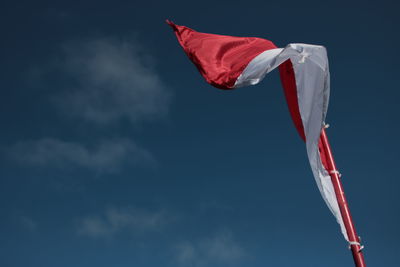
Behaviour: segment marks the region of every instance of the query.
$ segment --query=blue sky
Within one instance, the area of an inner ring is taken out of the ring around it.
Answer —
[[[292,124],[286,105],[277,72],[272,72],[260,85],[229,91],[218,90],[206,84],[184,55],[165,19],[205,32],[239,36],[254,36],[269,39],[281,47],[292,42],[320,44],[328,48],[331,73],[331,99],[327,121],[331,126],[328,133],[358,231],[364,240],[366,261],[369,266],[395,266],[400,248],[398,240],[400,234],[399,157],[398,86],[399,58],[395,48],[399,42],[397,5],[395,1],[289,1],[272,1],[158,1],[132,2],[124,1],[2,1],[0,9],[0,79],[2,83],[0,102],[0,265],[8,267],[159,266],[195,267],[210,266],[352,266],[351,255],[336,223],[320,196],[307,161],[305,147]]]

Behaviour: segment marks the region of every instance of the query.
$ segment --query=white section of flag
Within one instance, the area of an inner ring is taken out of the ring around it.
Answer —
[[[318,148],[318,142],[327,111],[329,99],[330,85],[329,67],[326,49],[322,46],[303,44],[290,44],[284,48],[280,48],[268,50],[262,53],[253,59],[237,79],[234,88],[257,84],[263,79],[265,75],[290,58],[292,63],[295,75],[299,108],[306,138],[307,153],[313,174],[323,198],[340,225],[342,233],[348,242],[348,239],[343,220],[339,208],[332,182],[329,174],[322,164]]]

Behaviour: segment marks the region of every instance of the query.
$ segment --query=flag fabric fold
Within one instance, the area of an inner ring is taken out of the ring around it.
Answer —
[[[307,154],[314,177],[323,198],[339,224],[344,237],[348,240],[345,228],[329,173],[329,169],[324,160],[325,156],[324,151],[319,149],[320,137],[328,107],[330,87],[328,58],[326,49],[322,46],[296,43],[290,44],[283,48],[278,48],[270,41],[265,39],[252,37],[236,37],[204,33],[200,33],[184,26],[180,26],[168,21],[167,22],[173,29],[180,44],[189,58],[195,65],[208,83],[220,89],[231,89],[258,84],[267,74],[276,68],[279,69],[282,84],[292,119],[299,134],[306,144]]]

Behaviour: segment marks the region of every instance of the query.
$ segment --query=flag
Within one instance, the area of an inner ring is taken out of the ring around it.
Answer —
[[[286,99],[292,119],[301,138],[305,141],[308,158],[312,171],[320,192],[327,205],[335,217],[346,240],[349,241],[341,214],[333,185],[329,174],[330,170],[326,160],[327,155],[322,146],[320,138],[326,115],[329,101],[330,85],[329,67],[326,48],[322,46],[297,43],[288,44],[285,48],[277,48],[273,42],[265,39],[252,37],[238,37],[201,33],[187,27],[177,25],[167,20],[168,24],[172,27],[180,44],[187,55],[208,83],[218,88],[227,90],[257,84],[273,69],[278,68]]]

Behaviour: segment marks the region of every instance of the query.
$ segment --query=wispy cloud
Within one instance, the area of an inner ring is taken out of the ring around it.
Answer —
[[[202,239],[196,242],[183,242],[176,246],[176,261],[182,266],[191,266],[195,267],[200,266],[212,266],[218,264],[234,264],[241,260],[246,255],[245,251],[235,240],[231,232],[227,231],[222,231],[214,236],[214,237]]]
[[[80,42],[70,43],[64,46],[65,56],[63,67],[65,74],[70,76],[70,80],[76,85],[67,92],[57,97],[57,103],[67,114],[101,124],[113,122],[125,119],[133,123],[140,121],[163,117],[167,113],[170,100],[170,93],[162,82],[159,76],[150,64],[149,55],[142,50],[135,41],[123,41],[115,39],[105,38]]]
[[[92,38],[85,41],[69,42],[62,47],[62,56],[49,68],[36,68],[31,74],[41,85],[49,87],[56,86],[51,98],[56,107],[62,109],[61,118],[72,117],[83,122],[84,127],[89,122],[105,126],[111,123],[131,122],[131,126],[136,127],[139,121],[158,119],[167,116],[170,100],[170,93],[152,66],[152,58],[136,41],[113,38]],[[96,171],[101,173],[118,171],[126,163],[144,163],[155,162],[150,153],[129,139],[101,139],[94,145],[87,145],[78,140],[66,141],[55,138],[44,137],[34,140],[22,140],[8,147],[8,155],[19,162],[28,165],[44,167],[78,167]],[[60,86],[60,80],[65,82],[66,86]],[[47,84],[51,79],[55,79],[53,84]]]
[[[105,210],[102,214],[89,216],[80,219],[77,225],[77,230],[78,234],[94,238],[109,238],[123,232],[127,232],[133,234],[138,234],[153,231],[158,231],[173,220],[173,216],[172,216],[164,210],[150,211],[141,209],[129,208],[117,208],[113,207]]]
[[[96,171],[100,173],[107,172],[113,172],[117,171],[126,163],[152,163],[152,157],[149,152],[139,147],[131,141],[126,139],[115,139],[102,141],[93,146],[85,146],[79,143],[73,142],[68,142],[51,138],[45,138],[33,141],[21,141],[15,144],[8,149],[8,153],[10,157],[21,163],[41,167],[48,167],[50,166],[59,168],[68,167],[77,167],[84,168]]]
[[[19,218],[19,221],[22,226],[28,230],[33,232],[34,231],[37,229],[37,223],[30,217],[23,215],[22,214]]]

